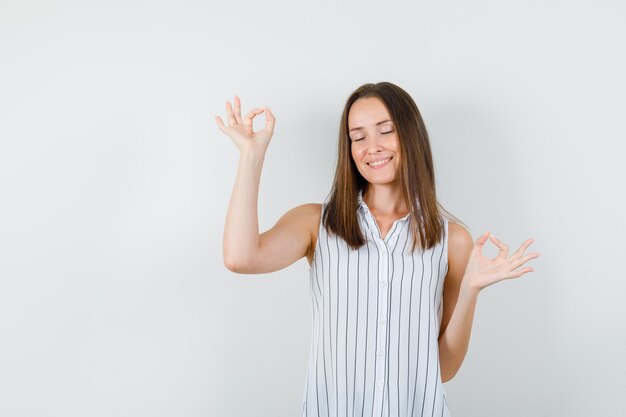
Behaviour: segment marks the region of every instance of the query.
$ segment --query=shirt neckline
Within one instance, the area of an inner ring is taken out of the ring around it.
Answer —
[[[364,190],[360,189],[357,194],[357,200],[358,208],[361,208],[366,211],[373,217],[373,215],[369,209],[369,208],[366,203],[363,199],[362,195],[363,191]],[[408,214],[396,220],[397,221],[405,220],[409,218],[411,213],[409,212]]]

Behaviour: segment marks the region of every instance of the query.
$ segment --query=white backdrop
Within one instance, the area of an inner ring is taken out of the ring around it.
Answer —
[[[438,197],[444,206],[468,224],[474,239],[488,229],[515,249],[529,236],[542,256],[528,263],[537,271],[487,288],[479,296],[469,351],[457,376],[445,385],[452,416],[625,416],[626,360],[624,258],[626,169],[624,161],[625,5],[619,1],[346,2],[247,1],[236,2],[117,0],[105,2],[0,0],[0,415],[4,417],[145,416],[293,417],[299,414],[310,340],[311,312],[306,259],[272,275],[237,275],[222,264],[222,233],[238,160],[237,147],[218,129],[213,118],[238,93],[244,109],[268,104],[278,120],[261,179],[258,220],[264,232],[287,210],[299,204],[324,201],[334,174],[338,121],[346,97],[363,82],[391,81],[406,89],[416,100],[429,130],[436,166]]]

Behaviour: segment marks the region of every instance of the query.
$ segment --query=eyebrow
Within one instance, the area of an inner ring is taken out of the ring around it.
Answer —
[[[381,121],[377,123],[376,122],[376,126],[380,125],[387,122],[391,122],[392,121],[388,119],[386,120]],[[354,130],[359,130],[364,128],[362,127],[356,127],[348,130],[350,131],[350,132]]]

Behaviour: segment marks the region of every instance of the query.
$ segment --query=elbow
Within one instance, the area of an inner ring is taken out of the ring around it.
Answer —
[[[457,366],[444,366],[444,364],[440,364],[441,366],[441,377],[442,383],[448,382],[449,381],[455,377],[459,370],[461,366],[460,362]]]
[[[245,263],[240,260],[233,257],[230,257],[224,254],[223,259],[224,266],[230,271],[233,272],[238,273],[242,273],[245,268]]]
[[[447,382],[454,378],[460,368],[460,363],[453,363],[445,358],[440,358],[440,374],[442,383]]]
[[[224,266],[230,271],[233,272],[238,272],[238,265],[232,261],[230,260],[226,260],[225,258],[224,262]]]
[[[456,372],[452,373],[442,373],[441,377],[442,379],[442,383],[445,383],[453,379],[456,374]]]
[[[445,383],[449,381],[456,376],[458,369],[454,371],[442,372],[441,375],[441,382]]]
[[[449,350],[445,344],[442,344],[442,339],[440,339],[439,361],[440,367],[440,374],[442,383],[447,382],[454,378],[460,369],[467,352],[467,347],[460,353],[454,354]]]

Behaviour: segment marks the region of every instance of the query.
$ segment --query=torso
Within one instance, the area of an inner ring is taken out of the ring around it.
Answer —
[[[343,239],[321,227],[321,205],[312,205],[305,216],[311,235],[308,260],[313,262],[309,271],[310,294],[313,311],[313,328],[306,381],[301,410],[302,417],[330,417],[336,415],[400,415],[406,408],[406,415],[423,414],[449,417],[438,357],[438,342],[444,310],[443,293],[447,271],[446,246],[446,232],[437,244],[425,251],[411,251],[412,235],[409,225],[411,219],[400,214],[384,217],[372,214],[368,207],[359,208],[357,219],[366,240],[365,245],[356,249],[349,247]],[[313,259],[311,248],[318,248],[317,258]],[[344,395],[347,391],[353,394],[351,399]]]

